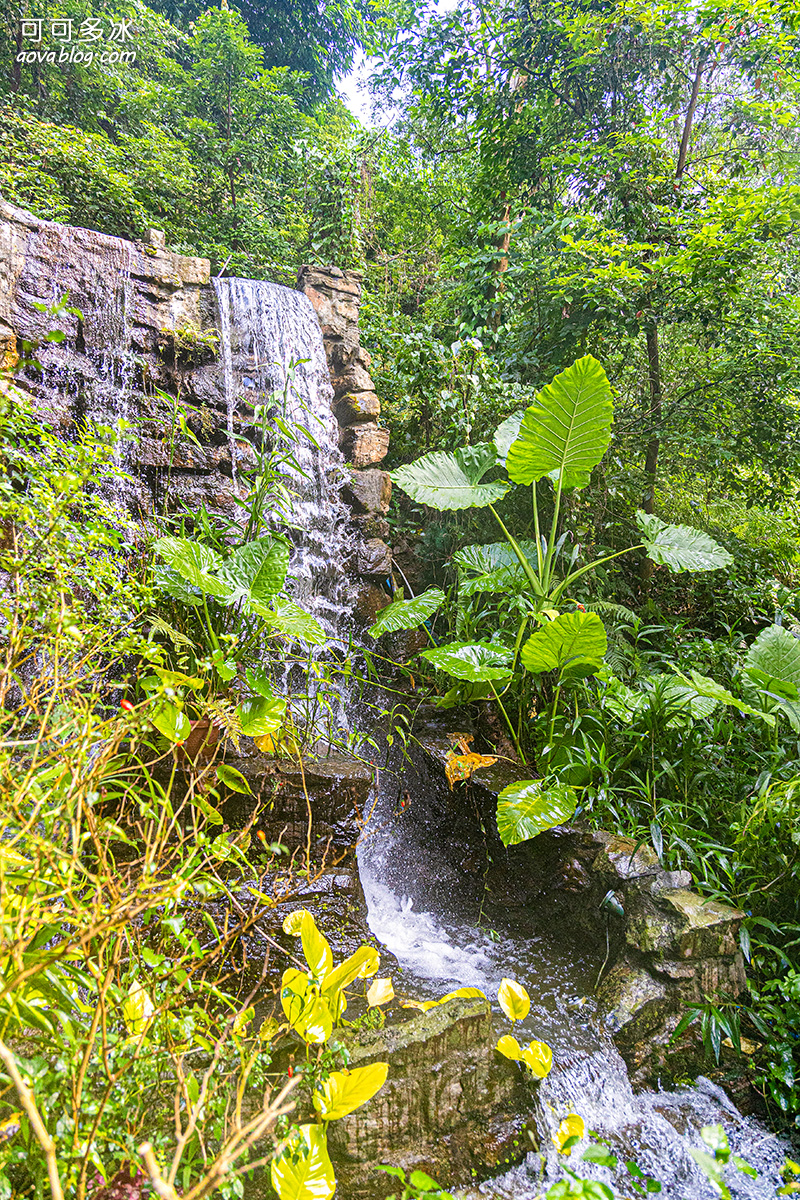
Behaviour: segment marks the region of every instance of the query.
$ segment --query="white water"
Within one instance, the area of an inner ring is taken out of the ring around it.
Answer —
[[[318,619],[334,642],[348,641],[352,606],[351,585],[344,566],[351,550],[347,510],[340,497],[340,484],[344,477],[343,459],[338,448],[338,427],[331,408],[332,391],[320,326],[310,301],[302,293],[276,284],[233,278],[214,279],[220,314],[223,372],[229,435],[236,472],[235,429],[252,432],[250,410],[266,405],[271,423],[279,416],[299,435],[285,444],[287,452],[280,472],[287,490],[285,512],[278,523],[292,537],[291,588],[298,603]]]

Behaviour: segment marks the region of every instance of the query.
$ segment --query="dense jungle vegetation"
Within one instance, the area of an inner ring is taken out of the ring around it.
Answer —
[[[532,778],[497,814],[508,845],[573,814],[651,846],[667,869],[688,869],[698,890],[744,909],[741,948],[750,965],[750,995],[689,1010],[713,1065],[727,1037],[777,1129],[800,1125],[800,10],[788,0],[562,0],[419,3],[415,0],[243,1],[210,8],[185,0],[2,0],[0,39],[0,194],[39,216],[131,238],[162,228],[171,250],[210,258],[213,272],[293,283],[300,263],[331,263],[364,271],[363,333],[390,436],[394,497],[388,517],[402,591],[365,640],[385,658],[384,632],[418,628],[422,655],[392,665],[394,684],[472,708],[483,732],[481,750],[518,760]],[[333,1188],[324,1131],[382,1086],[381,1071],[359,1077],[327,1043],[347,1004],[346,987],[378,971],[377,952],[364,946],[338,967],[310,915],[286,918],[306,957],[283,977],[286,1022],[314,1050],[298,1089],[315,1120],[290,1129],[285,1102],[292,1091],[277,1027],[249,1031],[256,988],[227,989],[241,939],[276,901],[257,889],[244,906],[238,891],[254,829],[224,830],[208,787],[248,788],[233,770],[206,760],[180,796],[163,770],[199,721],[295,754],[303,741],[284,698],[251,653],[268,636],[282,662],[326,636],[284,593],[289,550],[260,525],[265,504],[280,510],[279,460],[292,440],[258,460],[241,540],[163,520],[148,570],[114,573],[123,535],[95,484],[114,469],[113,446],[89,437],[69,450],[41,430],[5,372],[0,495],[3,661],[0,667],[3,927],[0,1047],[11,1111],[0,1126],[0,1195],[139,1196],[146,1181],[161,1197],[237,1194],[266,1132],[285,1150],[271,1176],[282,1200]],[[71,22],[73,47],[101,25],[136,61],[48,60],[55,21]],[[360,53],[369,55],[373,124],[362,126],[335,90]],[[175,1082],[175,1129],[147,1129],[168,1060]],[[257,847],[264,879],[282,863],[280,845]],[[219,915],[187,919],[185,896],[203,896]],[[297,1157],[313,1175],[322,1190],[304,1193]],[[374,1021],[380,988],[356,1018]],[[136,679],[109,700],[108,679]],[[241,1103],[250,1090],[268,1098],[261,1109]],[[565,413],[586,436],[576,450]],[[24,26],[42,20],[41,42]]]

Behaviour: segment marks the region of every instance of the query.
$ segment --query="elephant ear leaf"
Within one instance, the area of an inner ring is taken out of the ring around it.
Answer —
[[[221,578],[219,571],[220,560],[217,554],[208,547],[188,539],[165,536],[158,539],[154,545],[154,552],[191,588],[196,588],[208,595],[225,600],[229,598],[231,589],[227,581]]]
[[[613,412],[611,387],[602,365],[588,354],[559,374],[539,392],[524,414],[518,436],[507,452],[506,467],[510,477],[515,483],[530,484],[554,472],[554,480],[561,478],[564,488],[581,487],[588,485],[591,469],[600,462],[610,443]]]
[[[427,590],[419,596],[408,601],[398,600],[391,603],[380,612],[375,622],[368,631],[371,637],[377,637],[384,633],[416,628],[424,623],[441,605],[445,599],[445,594],[441,589],[433,587]]]
[[[647,514],[640,510],[635,518],[641,530],[648,557],[658,564],[667,566],[672,572],[714,570],[729,566],[733,560],[732,555],[706,534],[688,526],[666,524],[655,515]]]
[[[431,662],[433,666],[460,680],[475,683],[504,680],[511,674],[511,653],[503,648],[477,643],[454,643],[423,651],[420,656]]]
[[[558,782],[547,783],[543,780],[529,780],[512,784],[498,795],[497,814],[498,831],[505,846],[516,845],[570,819],[577,808],[577,795],[571,787]]]
[[[748,651],[744,661],[744,669],[753,680],[770,691],[779,693],[788,699],[795,700],[800,692],[800,641],[784,628],[773,624],[760,632]]]
[[[521,652],[521,661],[528,670],[535,673],[557,670],[562,678],[576,678],[594,674],[601,667],[607,648],[607,636],[603,623],[597,614],[578,611],[572,613],[562,614],[546,624],[529,638]]]
[[[501,464],[505,465],[509,448],[518,437],[524,414],[524,410],[510,415],[496,430],[493,438],[498,460]]]
[[[392,480],[414,500],[441,511],[447,511],[486,506],[502,498],[510,486],[507,481],[480,483],[484,475],[497,461],[495,447],[488,442],[476,447],[468,447],[455,452],[434,451],[392,473]]]
[[[264,604],[282,590],[289,564],[289,548],[282,539],[263,537],[246,543],[232,553],[219,570],[219,574],[231,590],[231,604],[240,599]]]

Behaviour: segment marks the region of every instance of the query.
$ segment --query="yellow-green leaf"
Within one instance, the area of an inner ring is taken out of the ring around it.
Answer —
[[[351,1070],[333,1072],[329,1076],[314,1093],[313,1102],[315,1109],[325,1121],[336,1120],[352,1112],[374,1096],[385,1083],[388,1073],[388,1063],[380,1062]]]
[[[499,1003],[505,1015],[512,1021],[522,1020],[527,1016],[530,1009],[530,998],[525,988],[515,981],[505,978],[501,982],[498,992]]]
[[[333,1168],[328,1153],[325,1127],[317,1124],[302,1124],[281,1155],[271,1163],[271,1182],[281,1200],[328,1200],[333,1195],[336,1184]]]
[[[552,1139],[559,1152],[567,1155],[575,1142],[585,1137],[585,1122],[579,1114],[571,1114],[562,1120],[556,1132],[552,1135]]]
[[[514,1061],[518,1061],[521,1059],[522,1051],[517,1039],[511,1035],[504,1035],[497,1042],[495,1049],[508,1058]]]
[[[367,992],[367,1002],[369,1007],[376,1007],[390,1002],[395,996],[392,979],[388,977],[384,978],[375,979]]]
[[[380,955],[374,948],[367,945],[362,945],[357,950],[334,969],[325,977],[322,987],[323,993],[327,994],[347,986],[357,978],[367,978],[377,973],[380,965]]]
[[[131,987],[122,1005],[122,1015],[129,1034],[133,1037],[140,1037],[144,1035],[153,1018],[155,1011],[153,1003],[149,995],[139,983],[135,982]]]
[[[333,965],[333,958],[330,946],[326,938],[318,929],[311,913],[305,912],[300,922],[300,931],[304,955],[313,976],[322,981],[329,973]]]
[[[545,1078],[551,1070],[553,1058],[552,1050],[546,1043],[534,1040],[521,1051],[520,1058],[530,1069],[537,1078]]]
[[[309,915],[308,910],[302,909],[298,909],[287,915],[283,922],[282,928],[285,933],[296,936],[300,936],[301,932],[301,923],[304,916]]]
[[[309,982],[307,974],[295,968],[289,968],[283,972],[281,991],[281,1002],[284,1013],[291,1025],[300,1016],[308,1001]]]

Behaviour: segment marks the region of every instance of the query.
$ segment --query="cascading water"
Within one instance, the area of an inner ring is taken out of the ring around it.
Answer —
[[[235,428],[236,412],[267,405],[272,417],[281,417],[286,426],[297,433],[280,468],[289,496],[288,511],[280,517],[280,527],[292,537],[291,587],[296,601],[319,620],[334,644],[347,643],[352,613],[351,586],[344,567],[351,550],[347,510],[340,497],[340,484],[344,477],[343,462],[337,443],[338,428],[330,404],[333,395],[319,323],[310,301],[301,293],[273,283],[232,278],[214,279],[220,317],[221,349],[229,437],[235,479],[237,454]]]
[[[372,932],[399,959],[405,986],[433,999],[458,986],[478,986],[493,1000],[503,976],[524,982],[532,998],[531,1011],[517,1037],[545,1039],[554,1051],[554,1069],[538,1088],[533,1111],[541,1145],[523,1164],[468,1194],[506,1200],[537,1200],[562,1176],[564,1163],[586,1178],[610,1182],[624,1198],[635,1194],[625,1162],[633,1161],[644,1174],[661,1183],[664,1200],[709,1200],[717,1194],[689,1153],[689,1146],[704,1149],[699,1130],[717,1122],[725,1127],[733,1151],[758,1169],[756,1180],[731,1168],[725,1175],[732,1196],[744,1200],[769,1200],[780,1185],[780,1170],[791,1148],[752,1118],[745,1118],[710,1080],[676,1092],[632,1091],[624,1061],[600,1024],[591,998],[600,965],[590,954],[581,954],[523,910],[485,904],[482,874],[473,864],[461,871],[443,851],[440,828],[425,816],[424,789],[430,785],[422,768],[390,756],[372,815],[359,845],[359,866]],[[581,1114],[588,1128],[607,1140],[620,1162],[616,1170],[580,1161],[581,1146],[568,1160],[558,1154],[552,1138],[562,1119],[570,1113]],[[496,1005],[498,1036],[509,1030]]]
[[[54,412],[62,411],[66,402],[72,419],[105,425],[115,431],[115,464],[121,473],[127,465],[130,442],[125,432],[131,419],[138,364],[131,347],[131,330],[134,294],[131,276],[132,247],[130,242],[116,239],[104,248],[102,258],[95,261],[86,258],[86,248],[78,229],[42,222],[37,231],[37,241],[55,244],[56,270],[48,300],[55,305],[68,291],[66,280],[82,274],[95,301],[91,310],[83,314],[79,324],[81,344],[75,347],[84,355],[79,370],[74,370],[58,344],[43,343],[36,353],[43,369],[38,389]],[[121,478],[112,499],[123,502],[128,492]]]

